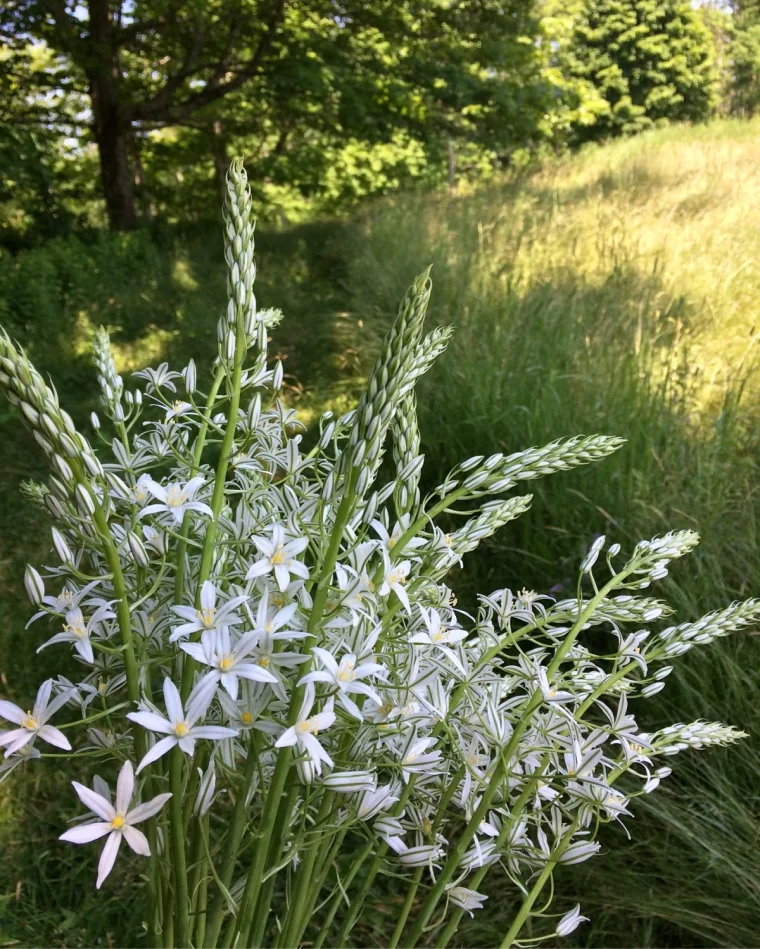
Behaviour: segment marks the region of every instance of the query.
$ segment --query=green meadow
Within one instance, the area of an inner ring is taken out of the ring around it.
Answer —
[[[603,463],[536,482],[532,511],[487,542],[449,581],[467,610],[477,594],[503,586],[565,596],[588,543],[599,533],[626,546],[672,528],[693,528],[703,536],[697,552],[675,566],[662,591],[685,620],[760,591],[760,371],[760,121],[724,122],[700,128],[673,127],[587,150],[461,193],[404,193],[366,205],[354,215],[258,233],[258,304],[283,308],[286,317],[271,346],[284,362],[289,399],[308,425],[325,409],[344,411],[353,404],[380,341],[411,278],[432,262],[434,287],[429,322],[453,324],[456,332],[448,351],[420,387],[420,419],[428,476],[435,479],[468,455],[509,452],[580,432],[623,435],[627,445]],[[754,634],[739,635],[685,656],[652,706],[650,726],[699,718],[729,722],[750,733],[740,745],[674,759],[674,774],[657,794],[635,803],[632,841],[620,825],[605,828],[602,856],[558,877],[558,886],[576,895],[593,921],[572,935],[577,946],[756,946],[760,922],[760,644]],[[52,378],[67,409],[84,427],[98,400],[88,347],[98,324],[109,327],[122,373],[164,360],[177,367],[215,351],[216,322],[226,302],[220,221],[200,225],[64,238],[0,259],[0,320]],[[33,771],[15,772],[0,790],[0,945],[117,946],[129,913],[114,888],[98,896],[91,888],[93,854],[73,853],[55,841],[70,811],[70,770],[59,774],[49,760]],[[0,407],[0,682],[12,699],[21,701],[47,672],[62,672],[60,653],[35,655],[42,627],[24,628],[31,611],[21,583],[26,562],[46,562],[50,522],[18,493],[22,479],[44,477],[43,460],[9,404]],[[390,880],[375,892],[353,937],[357,944],[383,946],[404,898],[403,881]],[[492,879],[487,906],[457,937],[462,947],[499,944],[504,927],[498,922],[517,893],[504,876]],[[126,859],[119,872],[137,878],[140,868]]]

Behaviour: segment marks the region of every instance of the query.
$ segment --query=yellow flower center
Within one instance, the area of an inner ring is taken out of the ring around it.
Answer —
[[[264,668],[268,668],[270,664],[270,658],[267,656],[262,656],[257,660],[257,664]]]
[[[447,533],[444,537],[444,542],[447,547],[451,548],[453,543],[453,541],[451,535]]]
[[[315,716],[306,720],[299,722],[295,727],[297,732],[302,734],[309,733],[315,735],[319,733],[319,725]]]
[[[186,736],[190,730],[189,725],[185,722],[178,722],[174,727],[175,734],[180,738]]]
[[[37,729],[39,725],[38,721],[33,717],[31,712],[28,711],[26,715],[22,719],[21,723],[22,727],[31,730]]]
[[[215,623],[216,607],[205,608],[196,612],[197,619],[207,629],[211,629]]]
[[[86,637],[87,633],[86,628],[82,624],[78,623],[64,625],[66,626],[63,628],[67,631],[72,633],[76,638],[81,639]]]
[[[287,555],[286,554],[283,547],[279,546],[274,552],[270,559],[270,563],[273,565],[281,565],[285,563]]]
[[[166,501],[167,506],[171,508],[178,508],[185,504],[187,499],[184,490],[178,485],[171,485],[167,488]]]
[[[112,828],[118,830],[125,826],[125,818],[120,815],[116,815],[111,822]]]
[[[241,721],[246,724],[250,724],[252,721],[252,715],[249,711],[244,711],[241,715]]]
[[[226,671],[230,669],[234,662],[234,658],[228,655],[224,655],[219,661],[219,667],[222,671]]]

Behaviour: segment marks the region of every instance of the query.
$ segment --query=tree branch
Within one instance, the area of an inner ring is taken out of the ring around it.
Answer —
[[[282,19],[287,0],[275,0],[273,11],[259,44],[250,60],[242,67],[236,70],[226,70],[225,60],[231,51],[230,46],[216,67],[213,75],[204,88],[183,101],[174,103],[171,99],[182,83],[189,75],[185,67],[177,74],[169,79],[163,89],[150,99],[134,105],[131,116],[138,121],[157,121],[167,123],[183,121],[199,109],[220,99],[241,87],[257,74],[266,55],[273,43],[277,29]],[[218,80],[231,73],[232,77],[223,82]]]

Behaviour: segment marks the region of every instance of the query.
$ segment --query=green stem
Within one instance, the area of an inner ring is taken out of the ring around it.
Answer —
[[[192,473],[196,473],[199,469],[207,435],[210,417],[214,407],[220,386],[225,374],[223,366],[219,366],[215,375],[208,396],[203,416],[203,420],[194,445]],[[175,604],[181,604],[184,593],[185,565],[189,531],[191,522],[189,516],[183,520],[180,539],[177,549],[176,571],[175,578],[175,593],[174,600]]]
[[[282,800],[286,778],[292,759],[291,747],[282,747],[279,752],[262,816],[262,834],[256,844],[244,894],[239,925],[237,931],[238,935],[249,931],[256,906],[273,829]],[[320,569],[320,577],[307,626],[307,636],[304,642],[304,652],[312,645],[320,626],[344,530],[350,518],[355,498],[354,486],[358,474],[353,469],[349,476],[344,496],[339,506],[329,544]],[[291,697],[287,722],[288,727],[292,727],[297,720],[305,691],[305,685],[294,687]]]
[[[503,824],[496,842],[496,850],[499,851],[514,827],[520,819],[525,808],[532,797],[539,782],[550,760],[550,754],[546,753],[543,757],[536,772],[521,793]],[[463,908],[457,908],[453,912],[445,930],[437,941],[437,949],[444,949],[456,932],[460,921],[464,913]],[[476,890],[491,868],[491,864],[486,864],[479,869],[468,882],[468,888]]]
[[[509,929],[501,945],[501,949],[509,949],[515,942],[535,902],[552,873],[556,864],[570,843],[577,827],[577,818],[565,834],[536,881]]]
[[[324,922],[320,925],[320,933],[314,944],[314,949],[321,949],[335,916],[343,901],[344,897],[344,891],[348,888],[359,871],[364,861],[371,851],[375,844],[372,840],[366,843],[364,848],[357,857],[352,867],[335,896],[333,903]],[[335,945],[339,945],[342,943],[336,942]]]
[[[255,773],[258,759],[258,733],[252,730],[244,773],[225,842],[221,864],[220,879],[225,889],[229,890],[234,873],[236,859],[246,822],[246,797]],[[218,887],[207,920],[205,942],[196,939],[196,945],[205,945],[209,949],[216,945],[223,919],[225,902],[222,890]]]
[[[408,890],[406,899],[389,944],[389,949],[395,949],[398,945],[416,896],[425,867],[419,867],[415,873],[413,880]],[[461,765],[447,787],[439,804],[433,823],[430,836],[435,840],[436,834],[443,820],[446,811],[465,773],[465,766]]]
[[[171,847],[174,882],[174,911],[176,941],[181,949],[189,946],[189,933],[188,929],[189,915],[188,885],[185,852],[182,803],[184,755],[179,746],[175,746],[170,753],[170,787],[172,794],[170,809],[171,837]]]
[[[242,941],[242,945],[258,945],[262,943],[270,909],[277,873],[272,870],[264,879],[256,906],[256,924],[252,935],[251,929],[242,932],[246,938]],[[285,834],[286,820],[293,808],[299,789],[299,783],[292,781],[283,806],[279,808],[269,849],[268,858],[270,865],[277,865],[281,860],[281,849]]]
[[[409,938],[410,945],[416,944],[460,862],[465,851],[487,811],[505,773],[506,764],[510,761],[535,711],[543,701],[541,691],[536,689],[527,703],[521,719],[517,724],[508,744],[500,756],[490,782],[482,796],[478,806],[455,847],[451,849],[448,858],[418,915]],[[547,677],[549,681],[554,677],[587,620],[610,591],[622,581],[629,571],[622,571],[600,589],[581,612],[547,668]]]
[[[312,881],[312,876],[317,856],[320,850],[322,841],[320,832],[321,826],[329,814],[332,807],[334,792],[324,791],[314,826],[312,830],[313,838],[298,870],[293,895],[289,909],[281,943],[283,947],[297,944],[302,931],[300,924],[307,908],[309,891]]]
[[[221,447],[221,451],[215,475],[211,506],[212,514],[206,529],[198,575],[195,599],[196,607],[200,608],[200,595],[203,584],[210,576],[218,524],[225,496],[226,477],[233,448],[240,404],[242,371],[247,351],[247,344],[245,332],[245,319],[242,307],[238,306],[236,310],[235,350],[229,396],[230,402],[227,422]],[[191,657],[186,655],[183,660],[181,695],[184,702],[191,689],[195,661]]]

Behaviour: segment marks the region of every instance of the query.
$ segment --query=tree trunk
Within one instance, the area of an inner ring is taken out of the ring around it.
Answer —
[[[120,78],[115,47],[111,41],[111,22],[108,0],[89,0],[91,36],[99,56],[88,69],[93,115],[93,130],[98,149],[103,190],[110,227],[116,230],[127,230],[136,228],[138,224],[135,206],[133,180],[129,159],[131,118],[120,97]]]
[[[138,224],[134,198],[133,180],[129,160],[130,125],[119,117],[118,109],[113,107],[105,109],[96,106],[97,97],[93,91],[93,109],[95,117],[94,131],[99,154],[102,185],[110,227],[115,230],[127,230],[136,228]]]

